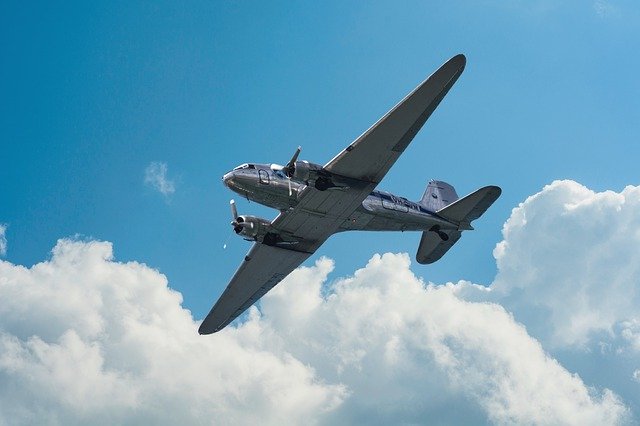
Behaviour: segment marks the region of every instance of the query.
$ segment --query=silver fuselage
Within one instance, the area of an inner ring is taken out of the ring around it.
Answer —
[[[437,226],[441,229],[457,229],[458,225],[448,221],[416,202],[410,201],[403,197],[397,196],[387,192],[375,190],[367,197],[348,219],[344,221],[340,227],[339,231],[355,230],[378,231],[425,231]],[[307,185],[303,183],[290,180],[281,172],[275,171],[267,164],[245,164],[237,167],[223,176],[223,181],[225,185],[248,200],[282,211],[295,207],[298,203],[299,195]],[[328,191],[339,191],[344,189],[333,188]]]

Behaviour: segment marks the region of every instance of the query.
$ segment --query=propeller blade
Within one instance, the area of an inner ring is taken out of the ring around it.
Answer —
[[[289,162],[283,167],[283,171],[288,177],[292,176],[295,169],[295,162],[296,162],[301,151],[301,146],[298,146],[293,156]]]
[[[287,177],[289,193],[290,198],[292,195],[291,178],[289,177]]]
[[[232,218],[235,223],[237,217],[238,217],[237,209],[235,203],[234,199],[230,200],[230,205],[232,214]]]
[[[297,150],[296,148],[296,151],[291,159],[287,164],[287,167],[292,167],[294,166],[301,151],[301,146],[298,146]]]

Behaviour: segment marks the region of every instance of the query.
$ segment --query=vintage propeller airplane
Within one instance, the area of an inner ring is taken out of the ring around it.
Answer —
[[[464,70],[466,59],[460,54],[450,59],[370,128],[324,166],[299,160],[300,146],[286,166],[274,164],[242,164],[223,176],[225,186],[250,200],[280,210],[278,217],[272,221],[248,215],[238,215],[235,203],[231,200],[232,226],[235,233],[254,243],[223,293],[199,327],[199,334],[214,333],[224,328],[308,258],[334,233],[353,230],[386,231],[423,231],[416,258],[420,264],[436,262],[457,242],[464,230],[472,230],[471,222],[481,216],[502,193],[498,186],[487,186],[459,199],[454,188],[443,181],[430,181],[421,200],[416,202],[386,192],[374,190],[412,140]]]

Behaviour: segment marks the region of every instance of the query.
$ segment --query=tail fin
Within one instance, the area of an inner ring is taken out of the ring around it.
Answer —
[[[432,263],[440,259],[458,240],[461,236],[463,230],[468,230],[473,229],[469,223],[480,217],[497,199],[501,193],[501,189],[496,186],[487,186],[476,191],[443,207],[436,211],[437,215],[449,220],[459,225],[458,230],[442,230],[437,226],[428,231],[423,232],[416,256],[417,261],[422,264],[427,264]],[[429,194],[429,186],[425,193],[425,197]]]
[[[420,204],[429,210],[435,212],[452,203],[458,199],[458,196],[453,186],[445,182],[441,181],[431,180],[428,185],[420,202]]]

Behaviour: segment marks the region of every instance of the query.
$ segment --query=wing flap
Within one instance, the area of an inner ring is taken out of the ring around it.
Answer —
[[[373,190],[374,185],[361,182],[357,182],[350,188],[319,191],[310,187],[306,188],[301,195],[299,204],[292,210],[281,213],[272,223],[273,227],[281,232],[297,236],[304,240],[295,248],[305,251],[314,251],[331,235],[337,231],[342,223],[349,218],[362,202]]]

